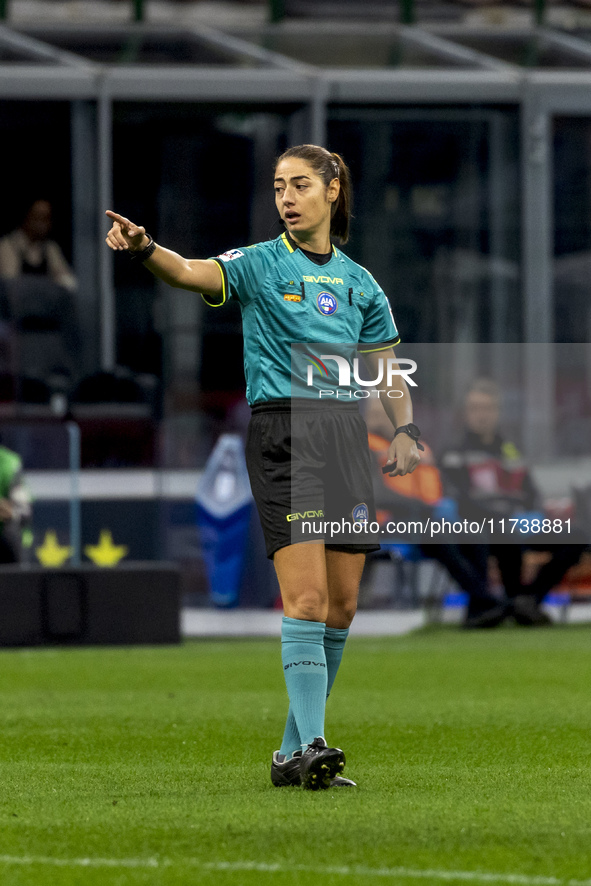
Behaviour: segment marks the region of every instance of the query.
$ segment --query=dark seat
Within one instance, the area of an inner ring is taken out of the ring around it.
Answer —
[[[142,404],[146,403],[145,393],[140,384],[131,376],[114,372],[101,371],[88,376],[81,381],[73,393],[73,401],[79,404],[115,403],[136,404]]]
[[[16,279],[3,281],[3,295],[0,299],[0,313],[5,310],[6,320],[12,328],[14,340],[14,369],[16,374],[44,380],[57,371],[74,379],[77,374],[76,368],[79,363],[79,332],[73,296],[69,291],[47,279],[26,275]]]

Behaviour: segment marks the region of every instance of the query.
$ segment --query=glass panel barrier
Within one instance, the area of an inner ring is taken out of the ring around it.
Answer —
[[[286,146],[291,109],[280,106],[271,111],[253,107],[206,107],[192,103],[116,103],[114,107],[114,180],[115,204],[125,206],[127,216],[141,224],[161,243],[190,258],[205,258],[280,235],[272,188],[273,160]],[[148,375],[164,379],[160,447],[162,467],[185,470],[202,467],[220,432],[236,429],[232,414],[243,409],[242,327],[239,305],[233,300],[219,309],[211,309],[193,292],[172,289],[156,280],[144,269],[124,256],[115,261],[115,284],[117,295],[117,362],[143,377]],[[138,175],[129,176],[126,147],[131,143],[143,144]]]
[[[345,252],[370,270],[389,298],[404,341],[521,341],[522,299],[520,284],[519,126],[515,108],[429,109],[331,109],[328,128],[330,149],[343,154],[352,169],[354,188],[354,216],[351,239]]]
[[[591,117],[556,117],[554,123],[554,212],[555,224],[554,247],[554,313],[555,337],[558,342],[589,342],[591,333],[591,303],[589,299],[589,283],[591,272]],[[579,367],[579,378],[585,378],[588,371],[585,360]]]

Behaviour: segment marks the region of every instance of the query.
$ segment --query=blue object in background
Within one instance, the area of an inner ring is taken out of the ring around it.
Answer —
[[[469,596],[467,592],[457,590],[449,592],[444,596],[443,605],[446,608],[457,608],[466,607],[469,603]]]
[[[424,558],[419,545],[415,543],[397,542],[391,542],[389,543],[381,543],[381,548],[395,554],[399,558],[411,562],[416,562]]]
[[[241,437],[235,434],[224,434],[220,438],[208,460],[196,494],[196,518],[210,590],[211,599],[215,606],[226,608],[238,605],[253,503]]]
[[[433,505],[433,519],[439,521],[446,520],[453,523],[459,519],[459,513],[457,501],[449,497],[443,497]]]

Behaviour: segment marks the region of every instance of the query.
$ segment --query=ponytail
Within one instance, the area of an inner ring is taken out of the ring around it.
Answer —
[[[339,195],[332,207],[330,232],[332,236],[338,237],[342,244],[348,242],[352,207],[352,190],[350,172],[344,160],[339,154],[330,152],[321,146],[311,145],[301,145],[289,149],[278,158],[276,166],[283,160],[289,158],[299,158],[305,160],[323,180],[326,187],[337,177],[340,183]]]
[[[331,234],[339,238],[342,244],[348,242],[351,216],[352,202],[352,190],[350,172],[342,156],[336,153],[332,153],[331,156],[337,171],[340,184],[339,196],[333,206],[331,224]]]

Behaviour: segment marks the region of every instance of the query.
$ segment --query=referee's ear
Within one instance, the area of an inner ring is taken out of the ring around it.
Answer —
[[[340,183],[339,179],[335,178],[329,183],[327,190],[328,190],[328,194],[329,200],[333,205],[333,210],[337,209],[340,193]]]

